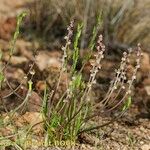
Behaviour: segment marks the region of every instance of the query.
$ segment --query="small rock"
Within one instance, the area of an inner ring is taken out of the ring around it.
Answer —
[[[6,40],[10,40],[11,36],[11,34],[15,31],[16,25],[16,18],[14,17],[12,18],[8,18],[3,22],[0,24],[1,28],[0,29],[0,38]]]
[[[143,53],[143,56],[141,62],[141,68],[140,69],[144,75],[148,75],[148,74],[150,71],[150,63],[149,54],[147,53]]]
[[[142,141],[140,141],[140,144],[144,144],[144,142]]]
[[[26,84],[27,80],[26,82],[26,79],[24,79],[25,74],[23,70],[18,68],[8,67],[5,72],[5,77],[10,81],[16,81],[20,83]]]
[[[150,86],[145,86],[145,89],[147,93],[147,95],[150,95]]]
[[[141,149],[144,150],[150,150],[150,144],[145,144],[141,146]]]
[[[150,87],[150,78],[145,78],[143,82],[144,85],[149,85]]]
[[[40,92],[45,90],[46,88],[46,86],[45,81],[38,81],[36,84],[36,90]]]
[[[12,56],[10,60],[10,63],[14,65],[20,65],[27,62],[29,60],[25,57],[21,56]],[[8,56],[4,58],[7,62],[9,60],[9,56],[7,55]]]
[[[61,62],[59,60],[59,56],[56,56],[51,54],[52,52],[50,53],[46,52],[48,53],[44,52],[40,52],[39,55],[36,56],[36,63],[40,70],[43,71],[45,69],[50,68],[48,67],[57,68],[59,71],[59,69],[61,66]]]
[[[94,136],[91,135],[86,133],[82,133],[80,136],[81,142],[84,143],[88,144],[93,145],[93,146],[98,144],[99,143],[99,139]]]

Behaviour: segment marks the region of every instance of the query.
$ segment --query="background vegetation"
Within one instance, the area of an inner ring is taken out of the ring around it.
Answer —
[[[149,48],[149,42],[150,36],[149,38],[150,26],[149,28],[150,20],[149,14],[150,12],[150,5],[149,0],[139,1],[141,0],[82,0],[79,2],[76,0],[35,0],[30,7],[30,16],[27,20],[25,26],[29,28],[31,32],[36,33],[39,37],[51,42],[46,44],[51,48],[58,47],[62,42],[62,38],[65,33],[65,28],[67,24],[69,24],[70,20],[75,19],[77,22],[82,21],[84,24],[82,35],[81,49],[87,47],[88,40],[92,32],[92,29],[96,22],[98,17],[98,15],[102,15],[100,30],[103,34],[105,38],[104,40],[106,46],[114,50],[119,49],[125,49],[129,46],[135,46],[139,42],[145,46],[145,50]],[[29,33],[28,36],[32,36]]]

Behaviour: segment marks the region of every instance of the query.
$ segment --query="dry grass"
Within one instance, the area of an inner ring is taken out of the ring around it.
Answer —
[[[119,27],[118,32],[117,38],[120,39],[121,42],[132,44],[132,43],[141,42],[145,47],[145,48],[149,49],[150,47],[148,43],[150,43],[150,25],[149,27],[150,21],[150,1],[148,0],[139,1],[141,0],[135,0],[135,1],[132,6],[130,10],[125,14],[125,16],[122,21],[120,25],[120,29]]]
[[[102,26],[101,30],[104,34],[106,46],[111,47],[111,49],[126,49],[129,45],[133,45],[139,42],[142,43],[148,50],[149,46],[148,44],[150,41],[149,33],[150,29],[149,25],[150,23],[150,16],[149,18],[150,10],[150,0],[142,0],[144,1],[136,0],[133,1],[129,0],[93,0],[95,1],[89,0],[80,0],[80,3],[76,0],[69,0],[71,1],[65,0],[36,0],[30,9],[30,19],[29,23],[31,28],[36,30],[39,35],[47,39],[48,38],[55,46],[54,42],[58,43],[62,41],[62,38],[65,33],[65,26],[69,23],[71,19],[75,18],[76,22],[81,21],[84,23],[84,28],[82,33],[82,37],[81,48],[87,47],[88,40],[90,36],[97,17],[101,12],[103,13],[102,18]]]

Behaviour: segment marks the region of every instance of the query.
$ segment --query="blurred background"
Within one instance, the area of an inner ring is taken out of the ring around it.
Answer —
[[[87,0],[21,0],[12,0],[11,2],[8,0],[0,0],[0,11],[1,25],[4,21],[8,24],[12,24],[12,26],[10,30],[12,30],[15,20],[13,17],[22,10],[27,10],[28,14],[22,28],[23,35],[27,40],[31,41],[38,41],[42,47],[52,49],[60,49],[61,45],[63,41],[63,37],[66,32],[66,26],[69,24],[70,20],[74,19],[76,24],[82,22],[84,24],[81,41],[81,49],[87,48],[89,39],[92,33],[93,28],[96,24],[99,18],[100,23],[99,28],[99,32],[103,34],[105,43],[108,49],[110,49],[116,53],[122,53],[122,51],[130,46],[135,46],[139,41],[147,52],[150,47],[149,43],[150,43],[150,0]],[[0,31],[0,37],[4,39],[3,35],[2,31]],[[10,35],[5,35],[7,40]],[[8,26],[4,28],[9,28]]]

